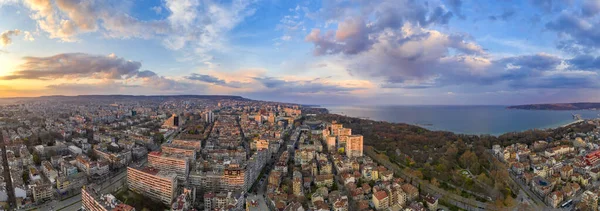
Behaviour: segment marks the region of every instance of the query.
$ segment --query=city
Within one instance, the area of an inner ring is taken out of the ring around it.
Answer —
[[[363,137],[340,124],[313,120],[315,115],[304,115],[299,105],[264,102],[223,97],[223,99],[174,97],[148,98],[142,103],[134,99],[105,96],[98,99],[79,97],[61,103],[64,99],[50,99],[2,107],[2,115],[11,114],[18,122],[4,124],[2,134],[7,150],[8,164],[15,196],[14,201],[4,200],[5,206],[25,210],[39,209],[66,210],[131,210],[137,209],[206,210],[367,210],[371,204],[377,209],[412,207],[416,210],[437,208],[436,196],[426,196],[426,204],[415,202],[419,195],[416,187],[394,177],[394,173],[363,154]],[[93,107],[81,106],[93,103]]]
[[[600,211],[600,27],[600,0],[130,0],[0,0],[0,211],[374,211]]]
[[[450,181],[424,179],[421,170],[405,166],[395,158],[384,155],[360,134],[336,120],[327,120],[327,109],[293,104],[253,100],[232,96],[106,96],[43,97],[0,107],[4,154],[3,171],[5,180],[3,204],[7,209],[28,210],[253,210],[469,210],[569,209],[597,210],[600,187],[598,180],[600,156],[598,143],[600,120],[579,120],[562,128],[567,131],[559,141],[551,139],[495,144],[486,150],[493,168],[504,168],[510,178],[505,185],[509,192],[506,201],[499,203],[476,189],[463,189],[463,194],[456,194],[450,186],[459,185]],[[476,183],[486,183],[485,175],[470,178]],[[477,170],[470,167],[460,172],[466,176]]]

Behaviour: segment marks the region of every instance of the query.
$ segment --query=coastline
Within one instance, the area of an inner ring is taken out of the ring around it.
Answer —
[[[379,121],[393,123],[407,124],[433,131],[445,131],[457,134],[472,135],[489,135],[498,137],[504,134],[515,133],[531,130],[551,130],[568,126],[592,119],[596,119],[598,115],[598,111],[591,110],[581,111],[582,120],[573,120],[571,111],[563,111],[537,110],[537,111],[518,109],[508,109],[504,106],[418,106],[377,107],[342,105],[338,106],[334,105],[329,105],[320,107],[326,109],[328,114],[333,114],[365,120]]]
[[[554,128],[550,128],[550,129],[554,129],[558,128],[567,127],[571,125],[586,121],[585,119],[579,119],[581,120],[577,120],[567,124],[563,125],[559,127]]]

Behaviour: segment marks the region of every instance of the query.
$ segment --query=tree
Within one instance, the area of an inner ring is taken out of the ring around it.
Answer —
[[[41,165],[41,159],[39,154],[37,153],[39,152],[34,152],[32,156],[33,158],[33,162],[34,160],[35,165]]]
[[[515,202],[514,198],[510,197],[512,196],[507,196],[504,201],[504,205],[508,207],[512,207],[515,206],[516,203]]]
[[[483,173],[482,173],[477,176],[477,180],[491,186],[492,184],[493,186],[493,181],[489,178]]]
[[[24,168],[22,175],[22,177],[24,184],[29,184],[29,168]]]
[[[435,178],[432,178],[431,180],[431,184],[437,187],[441,186],[440,185],[439,181]]]
[[[154,143],[158,145],[162,144],[165,140],[164,136],[163,135],[163,134],[158,133],[154,135],[153,138]]]
[[[96,150],[91,149],[89,151],[88,149],[87,156],[93,161],[94,161],[98,160],[98,156],[96,152],[94,151]]]
[[[459,161],[459,162],[463,168],[470,169],[471,165],[473,165],[476,161],[477,163],[477,157],[474,153],[469,150],[467,150],[460,156]]]

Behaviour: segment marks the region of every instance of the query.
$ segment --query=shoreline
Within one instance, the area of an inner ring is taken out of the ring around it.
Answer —
[[[518,133],[531,130],[554,130],[560,128],[566,127],[589,120],[598,119],[596,118],[588,118],[584,119],[576,120],[566,123],[560,123],[550,124],[541,127],[533,128],[522,130],[508,131],[500,133],[475,133],[477,132],[471,133],[462,131],[454,131],[437,128],[435,124],[421,124],[417,123],[389,121],[383,120],[374,119],[369,117],[361,116],[353,116],[348,114],[344,112],[332,112],[332,110],[324,106],[320,107],[325,109],[328,114],[332,114],[354,118],[364,120],[376,121],[392,123],[397,124],[406,124],[422,128],[427,130],[434,131],[441,131],[450,132],[456,134],[466,135],[485,136],[493,136],[498,137],[505,134]],[[517,110],[523,110],[521,109],[514,109]]]
[[[553,128],[548,128],[550,129],[554,129],[558,128],[567,127],[571,125],[586,121],[588,119],[579,119],[581,120],[577,120],[567,124],[563,125],[559,127]]]

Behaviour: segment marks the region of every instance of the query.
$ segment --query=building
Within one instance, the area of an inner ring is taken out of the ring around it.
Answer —
[[[77,167],[66,161],[62,161],[60,164],[60,175],[63,176],[70,177],[68,176],[74,175],[78,173],[78,171]]]
[[[429,194],[428,194],[424,197],[424,201],[426,204],[428,209],[432,211],[433,211],[437,210],[438,204],[438,198]]]
[[[410,184],[406,183],[402,185],[401,184],[401,189],[406,193],[407,201],[411,201],[416,199],[417,198],[419,193],[417,188]]]
[[[571,176],[573,173],[573,167],[569,166],[570,165],[566,165],[562,167],[561,166],[560,172],[561,178],[564,180],[568,180]]]
[[[179,154],[172,154],[164,152],[153,151],[148,154],[148,162],[151,167],[164,171],[173,172],[180,176],[187,175],[189,171],[189,163],[188,159],[185,155]]]
[[[253,140],[251,144],[251,148],[252,150],[256,150],[269,149],[269,141],[268,141],[264,139],[256,139],[258,140]]]
[[[303,194],[303,185],[302,173],[298,171],[294,171],[293,174],[293,185],[292,183],[293,189],[293,194],[297,196],[302,196]]]
[[[326,145],[328,150],[332,152],[336,150],[336,137],[334,136],[328,136],[324,139],[326,140]]]
[[[376,192],[372,195],[372,201],[376,210],[386,210],[389,206],[389,198],[388,194],[385,191],[381,190]]]
[[[334,175],[332,174],[324,174],[322,175],[316,175],[315,178],[315,185],[318,187],[332,187],[334,180]]]
[[[174,154],[181,154],[191,159],[196,159],[196,151],[195,149],[191,147],[178,145],[172,144],[163,144],[161,147],[161,149],[163,153]]]
[[[124,150],[120,152],[116,153],[110,152],[104,149],[99,149],[97,148],[93,150],[100,156],[111,163],[113,166],[118,167],[127,166],[132,160],[132,154],[130,150]]]
[[[600,160],[600,150],[597,150],[587,154],[584,158],[585,163],[590,166],[595,166],[599,164]]]
[[[34,201],[37,202],[41,202],[51,200],[53,197],[53,189],[52,184],[48,183],[45,183],[39,182],[31,186]]]
[[[203,120],[204,118],[205,122],[209,123],[213,123],[215,119],[214,114],[212,111],[207,111],[209,112],[205,112],[203,115]]]
[[[58,172],[57,172],[49,161],[44,161],[40,164],[42,164],[41,169],[42,167],[42,171],[46,177],[50,180],[51,183],[55,183],[56,179],[58,176]]]
[[[69,176],[59,176],[56,181],[56,187],[58,192],[60,193],[64,193],[71,190],[78,189],[82,188],[87,182],[87,176],[82,172]]]
[[[351,135],[347,137],[346,145],[346,149],[345,149],[347,157],[359,157],[363,156],[363,136],[361,135]]]
[[[161,171],[158,169],[150,167],[146,167],[139,169],[128,167],[127,170],[127,182],[129,189],[133,191],[146,196],[153,199],[160,201],[166,205],[171,205],[172,200],[175,198],[177,185],[176,176],[173,172],[167,171]]]
[[[172,203],[171,210],[174,211],[189,211],[192,206],[193,202],[195,198],[195,189],[184,189],[184,192],[178,196],[174,202]]]
[[[598,195],[588,190],[583,193],[581,199],[581,203],[583,203],[588,209],[586,210],[598,210]]]
[[[540,195],[545,196],[551,192],[554,187],[553,183],[552,183],[545,179],[539,176],[537,176],[532,179],[532,183],[531,183],[533,191]]]
[[[236,192],[219,192],[217,193],[209,192],[204,194],[204,210],[243,210],[244,202],[244,198],[243,194]]]
[[[117,200],[113,195],[109,194],[98,194],[98,187],[94,185],[89,185],[91,186],[86,186],[82,188],[81,193],[81,200],[82,206],[85,211],[134,211],[136,209],[126,204],[124,204]]]
[[[176,114],[174,114],[164,122],[162,126],[164,128],[175,129],[179,127],[179,116]]]
[[[231,164],[226,168],[224,169],[223,173],[220,178],[220,190],[230,192],[242,190],[247,190],[251,184],[246,184],[246,169],[241,167],[236,164]]]
[[[80,156],[77,156],[75,164],[80,170],[84,172],[89,176],[90,176],[94,179],[104,178],[109,172],[109,166],[107,161],[101,160],[95,161],[91,161],[87,156],[83,155],[78,155]]]
[[[174,139],[171,143],[171,145],[177,147],[187,149],[193,149],[197,151],[200,151],[201,149],[201,141],[199,140],[190,140]]]
[[[558,191],[555,191],[551,193],[546,197],[546,203],[550,206],[554,208],[558,208],[560,204],[563,200],[563,196],[562,192]]]

